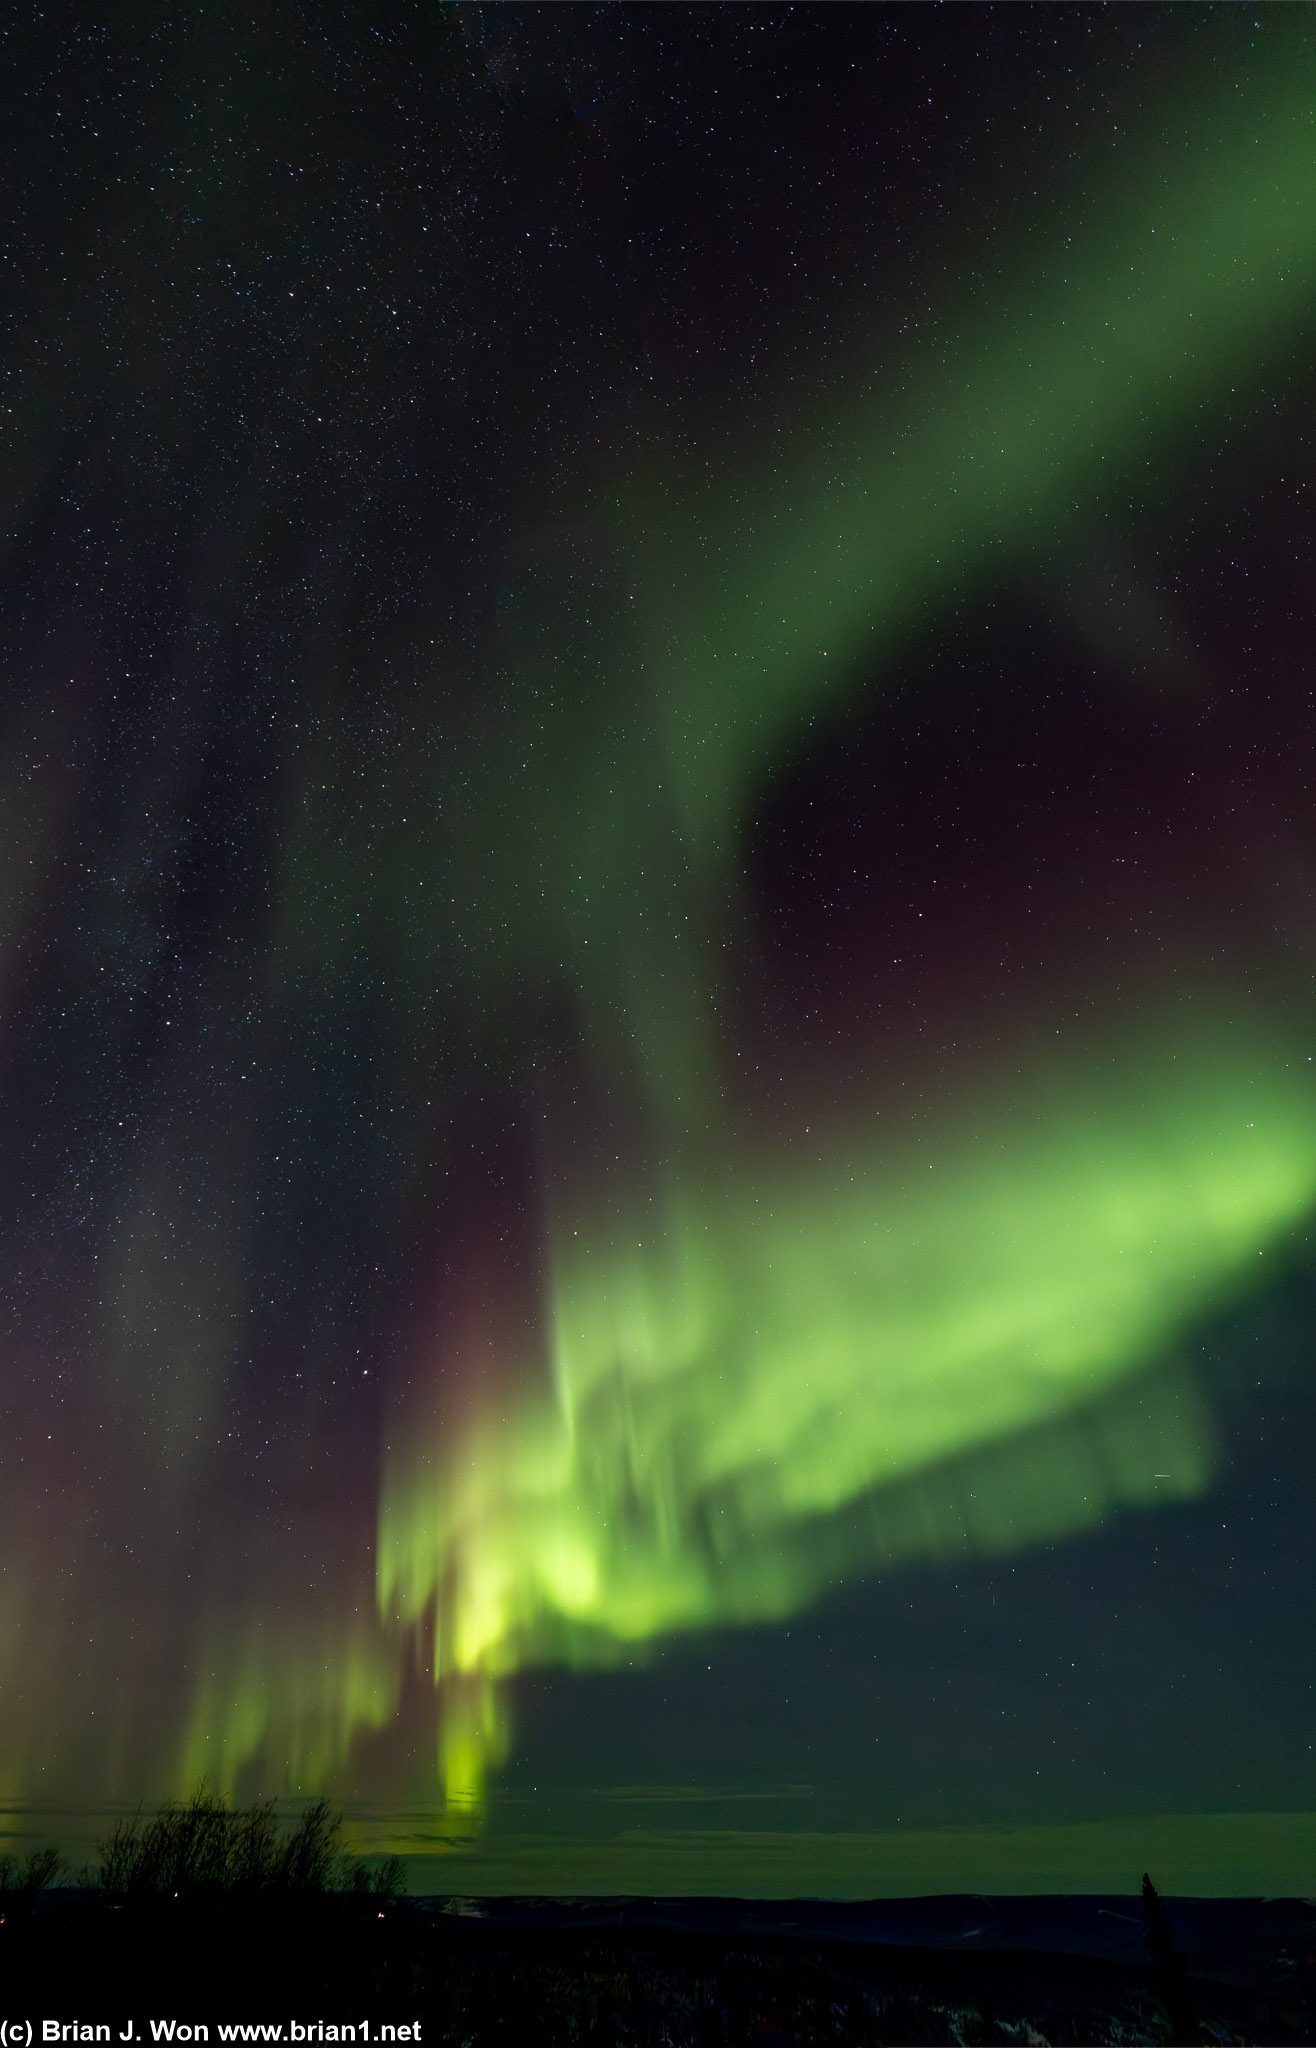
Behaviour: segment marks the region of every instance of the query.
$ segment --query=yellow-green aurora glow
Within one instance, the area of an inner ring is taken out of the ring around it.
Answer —
[[[671,1633],[786,1617],[846,1576],[973,1546],[995,1552],[1087,1526],[1111,1508],[1194,1494],[1211,1474],[1210,1423],[1172,1353],[1194,1321],[1243,1293],[1316,1198],[1316,1070],[1254,998],[1246,1010],[1224,990],[1133,1019],[1113,1000],[1085,1051],[1016,1079],[1014,1113],[949,1103],[918,1140],[867,1105],[789,1149],[725,1105],[717,967],[734,914],[734,852],[755,804],[809,721],[836,707],[1001,550],[1074,527],[1109,479],[1147,462],[1172,465],[1186,421],[1294,333],[1316,277],[1316,158],[1310,47],[1275,35],[1280,61],[1166,116],[1182,133],[1115,175],[1077,245],[1033,259],[1024,233],[986,317],[942,287],[938,337],[900,375],[801,423],[788,456],[753,451],[718,492],[638,495],[613,536],[637,596],[625,630],[601,626],[597,671],[548,712],[536,751],[516,722],[451,798],[427,855],[434,794],[412,780],[395,857],[433,902],[431,950],[400,962],[386,933],[368,935],[395,973],[423,982],[444,945],[473,963],[453,1002],[504,1022],[566,988],[616,1112],[617,1171],[587,1198],[553,1154],[554,1111],[545,1118],[543,1323],[488,1387],[419,1347],[385,1429],[374,1578],[347,1630],[334,1615],[210,1642],[178,1771],[227,1782],[264,1757],[308,1781],[331,1776],[362,1731],[386,1726],[419,1659],[438,1689],[440,1785],[456,1830],[469,1824],[512,1737],[503,1682],[536,1662],[592,1667],[634,1659]],[[344,838],[339,873],[313,852],[319,787],[334,788],[326,740],[285,851],[287,957],[329,958],[365,910],[362,849]]]

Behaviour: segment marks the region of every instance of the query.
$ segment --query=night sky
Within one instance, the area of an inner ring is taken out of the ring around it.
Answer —
[[[417,1888],[769,1893],[1065,1889],[1308,1890],[1315,1852],[1316,722],[1313,718],[1316,15],[1302,7],[399,5],[225,9],[124,5],[29,8],[5,32],[3,591],[0,630],[0,1831],[23,1839],[193,1788],[338,1801],[365,1846],[409,1850]]]

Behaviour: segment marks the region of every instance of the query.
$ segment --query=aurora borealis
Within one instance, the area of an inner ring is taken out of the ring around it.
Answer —
[[[698,1891],[757,1812],[782,1885],[851,1886],[860,1832],[1044,1828],[1291,1824],[1313,1811],[1308,1592],[1316,1050],[1312,1021],[1310,330],[1316,267],[1316,31],[1309,11],[492,7],[416,5],[238,36],[142,13],[23,31],[12,143],[19,191],[2,715],[6,1336],[0,1597],[0,1785],[11,1815],[97,1811],[193,1785],[342,1800],[378,1838],[468,1873],[528,1842],[544,1889],[571,1888],[602,1841],[616,1890],[647,1883],[607,1815],[678,1814],[663,1882]],[[1210,1850],[1201,1886],[1230,1889],[1229,1846]]]

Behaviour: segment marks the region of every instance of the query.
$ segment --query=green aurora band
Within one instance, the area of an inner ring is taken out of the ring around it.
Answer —
[[[720,499],[661,483],[627,501],[555,616],[506,629],[492,658],[520,678],[503,731],[441,808],[423,765],[396,770],[394,865],[327,823],[351,775],[346,737],[327,735],[292,809],[283,885],[285,959],[325,963],[366,930],[386,972],[447,1008],[441,1029],[526,1067],[545,1016],[570,999],[614,1113],[617,1172],[585,1196],[556,1156],[562,1105],[547,1107],[543,1179],[550,1260],[544,1336],[486,1390],[470,1370],[459,1414],[422,1355],[391,1420],[382,1471],[375,1612],[311,1625],[272,1662],[268,1636],[214,1643],[180,1768],[229,1779],[262,1756],[321,1780],[341,1764],[357,1732],[390,1722],[408,1660],[423,1659],[437,1684],[440,1779],[455,1833],[470,1825],[511,1735],[501,1682],[540,1660],[583,1667],[633,1659],[671,1632],[783,1618],[844,1576],[912,1557],[1006,1548],[1088,1525],[1111,1506],[1193,1494],[1210,1475],[1209,1425],[1190,1387],[1163,1364],[1186,1326],[1257,1283],[1263,1256],[1316,1201],[1316,1092],[1306,1054],[1223,993],[1129,1032],[1114,1013],[1092,1060],[1034,1074],[1023,1117],[951,1111],[918,1147],[856,1111],[848,1134],[823,1133],[806,1163],[747,1131],[727,1109],[718,1019],[739,833],[794,742],[972,581],[1072,528],[1118,478],[1173,451],[1202,410],[1293,336],[1316,278],[1316,160],[1310,39],[1295,30],[1250,77],[1184,94],[1175,144],[1138,150],[1072,248],[1045,225],[989,294],[994,317],[941,318],[923,357],[876,381],[905,398],[860,397],[843,417],[803,421],[789,451],[743,459]]]
[[[571,1239],[554,1260],[550,1388],[507,1418],[495,1411],[454,1439],[437,1417],[428,1430],[413,1406],[386,1463],[378,1568],[382,1614],[420,1631],[437,1607],[436,1678],[456,1677],[441,1747],[447,1798],[459,1811],[479,1801],[489,1758],[506,1740],[486,1683],[537,1661],[606,1665],[675,1630],[777,1619],[801,1608],[835,1577],[911,1555],[1001,1550],[1091,1524],[1108,1505],[1192,1494],[1209,1473],[1209,1434],[1192,1397],[1164,1384],[1116,1405],[1101,1398],[1162,1351],[1180,1325],[1253,1279],[1260,1251],[1303,1214],[1316,1195],[1316,1094],[1283,1062],[1224,1048],[1195,1072],[1147,1046],[1137,1067],[1051,1086],[1029,1138],[980,1129],[893,1156],[874,1148],[810,1174],[784,1163],[724,1195],[671,1189],[661,1234],[645,1243]],[[950,1487],[908,1489],[913,1477],[1088,1408],[1090,1429],[1052,1429],[1020,1458],[960,1470]]]

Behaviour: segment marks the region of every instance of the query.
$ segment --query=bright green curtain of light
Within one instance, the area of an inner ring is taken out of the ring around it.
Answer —
[[[1259,1281],[1267,1254],[1316,1197],[1316,1095],[1308,1062],[1240,1034],[1194,1054],[1147,1039],[1104,1071],[1042,1077],[1022,1119],[981,1118],[894,1150],[872,1135],[809,1169],[785,1159],[710,1187],[670,1186],[642,1238],[567,1235],[554,1256],[550,1383],[543,1395],[491,1408],[464,1429],[399,1427],[386,1461],[378,1563],[381,1614],[405,1626],[438,1611],[437,1676],[469,1688],[540,1660],[603,1665],[675,1631],[776,1619],[799,1609],[833,1578],[905,1555],[973,1545],[996,1550],[1092,1523],[1110,1504],[1182,1497],[1201,1488],[1210,1467],[1209,1435],[1194,1402],[1162,1404],[1153,1418],[1130,1407],[1113,1436],[1102,1397],[1160,1354],[1184,1323]],[[979,1458],[972,1502],[940,1518],[884,1520],[883,1501],[947,1461],[995,1447],[1003,1456]],[[1008,1447],[1024,1430],[1091,1412],[1102,1451],[1037,1458],[1025,1477]],[[481,1774],[465,1729],[453,1795],[460,1805],[477,1796]],[[837,1516],[864,1499],[873,1509],[837,1544]]]
[[[1200,1316],[1249,1286],[1316,1194],[1316,1109],[1306,1054],[1254,1018],[1229,1027],[1211,1002],[1144,1028],[1116,1059],[1039,1078],[1033,1116],[993,1124],[990,1084],[978,1117],[943,1116],[921,1149],[889,1144],[871,1119],[808,1162],[773,1156],[719,1110],[718,982],[737,834],[794,739],[990,563],[1063,530],[1134,464],[1179,460],[1206,410],[1297,335],[1316,275],[1316,72],[1307,15],[1276,23],[1250,72],[1164,102],[1146,124],[1163,137],[1114,170],[1070,247],[1051,208],[1040,255],[1022,223],[987,290],[943,291],[932,343],[881,380],[747,459],[726,488],[649,496],[616,540],[636,590],[624,631],[611,615],[588,667],[522,707],[448,798],[435,858],[401,834],[412,914],[433,927],[408,968],[483,1018],[566,992],[578,1003],[609,1091],[634,1086],[650,1166],[622,1163],[616,1207],[552,1198],[547,1354],[501,1392],[432,1419],[423,1357],[389,1427],[381,1480],[376,1617],[340,1654],[308,1756],[324,1767],[393,1709],[401,1663],[428,1629],[441,1700],[440,1773],[453,1812],[473,1812],[509,1737],[500,1681],[534,1660],[604,1663],[678,1630],[783,1617],[846,1571],[945,1545],[955,1531],[908,1511],[909,1486],[969,1453],[986,1456],[960,1533],[991,1548],[1086,1524],[1115,1502],[1194,1492],[1210,1469],[1201,1411],[1174,1401],[1023,1475],[1008,1450],[1027,1431],[1092,1414]],[[222,1655],[191,1732],[188,1763],[212,1743],[234,1759],[288,1739],[305,1670],[327,1661],[319,1640],[303,1652]]]

